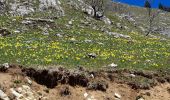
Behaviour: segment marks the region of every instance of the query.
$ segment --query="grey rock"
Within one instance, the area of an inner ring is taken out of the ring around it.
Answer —
[[[21,0],[7,0],[9,1],[2,0],[5,2],[1,2],[3,1],[1,0],[0,5],[1,5],[0,8],[0,12],[6,12],[14,16],[23,16],[34,13],[35,12],[40,12],[49,11],[48,14],[49,12],[53,13],[54,13],[54,9],[55,10],[55,14],[57,14],[57,16],[64,16],[64,11],[60,5],[61,5],[61,2],[58,0],[23,0],[25,1]],[[52,11],[53,9],[53,12]]]
[[[86,13],[91,16],[94,16],[94,10],[91,6],[86,4],[83,0],[69,0],[69,3],[68,4],[75,8],[80,10],[84,12],[85,13]]]
[[[111,20],[105,16],[101,18],[103,19],[101,20],[103,20],[105,24],[110,25],[112,24]]]
[[[49,34],[48,29],[46,27],[41,30],[43,30],[42,34],[48,36]]]
[[[122,25],[121,27],[121,23],[116,23],[116,27],[120,29],[124,28],[123,27]]]
[[[13,2],[15,3],[9,3],[10,7],[10,14],[15,15],[24,16],[25,15],[29,15],[27,14],[31,13],[35,12],[34,8],[30,5],[29,4],[26,0],[24,3],[23,3],[15,1]]]

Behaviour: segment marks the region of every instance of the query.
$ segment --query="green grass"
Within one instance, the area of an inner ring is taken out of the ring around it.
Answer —
[[[14,33],[10,36],[6,37],[0,37],[0,63],[13,63],[20,64],[26,66],[50,66],[54,65],[56,66],[61,65],[68,68],[74,68],[78,66],[82,66],[91,69],[96,69],[101,68],[108,65],[112,63],[118,64],[118,68],[141,69],[153,70],[154,69],[170,67],[170,39],[164,40],[147,37],[140,33],[141,32],[132,25],[132,24],[125,21],[120,21],[117,17],[112,15],[110,17],[114,23],[120,22],[124,25],[128,26],[131,30],[120,30],[112,26],[111,31],[129,35],[132,37],[133,42],[127,39],[115,38],[100,31],[95,30],[90,26],[84,26],[84,28],[81,28],[80,25],[83,26],[79,21],[84,20],[86,15],[81,12],[75,11],[72,9],[65,8],[67,12],[66,11],[66,16],[55,20],[55,24],[50,24],[51,28],[49,30],[50,36],[45,36],[41,34],[42,32],[41,28],[45,26],[44,24],[38,24],[34,27],[30,26],[25,26],[20,23],[25,17],[7,17],[5,16],[0,18],[0,27],[6,27],[12,32],[17,29],[21,29],[25,28],[29,30],[27,30],[22,32],[18,34]],[[96,21],[95,19],[91,19],[91,24],[96,24],[97,27],[101,28],[105,24],[101,21]],[[65,25],[70,19],[74,19],[73,25],[69,30]],[[86,56],[90,53],[94,53],[97,54],[97,58],[93,59]],[[54,35],[60,33],[64,36],[61,38]],[[92,43],[86,43],[85,40],[92,40]],[[33,16],[34,17],[40,16],[40,14]],[[16,22],[11,20],[16,19]]]

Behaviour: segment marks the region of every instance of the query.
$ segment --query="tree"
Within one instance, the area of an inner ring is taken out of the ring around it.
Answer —
[[[146,0],[145,3],[144,7],[147,8],[148,16],[148,25],[149,23],[148,31],[146,35],[147,36],[151,33],[152,33],[154,25],[154,21],[157,16],[159,15],[160,11],[155,11],[155,13],[152,9],[152,6],[151,5],[153,2],[153,0]]]
[[[146,0],[145,3],[144,7],[149,8],[150,10],[151,6],[151,2],[150,1],[152,0]]]
[[[165,6],[160,3],[159,5],[159,9],[165,11],[170,12],[170,7]]]
[[[157,7],[161,10],[165,9],[164,8],[164,6],[160,3],[159,2],[159,7]]]

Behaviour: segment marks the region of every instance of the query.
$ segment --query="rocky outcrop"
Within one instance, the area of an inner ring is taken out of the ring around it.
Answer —
[[[69,0],[69,3],[68,4],[75,8],[75,9],[80,10],[88,15],[92,17],[95,17],[95,13],[98,15],[96,16],[103,16],[99,18],[99,20],[101,20],[106,24],[111,25],[112,23],[110,19],[105,16],[101,15],[103,14],[100,12],[95,12],[94,9],[92,8],[93,7],[87,4],[82,0]]]
[[[5,8],[5,4],[4,0],[0,0],[0,16],[3,12],[4,14]]]
[[[69,3],[68,4],[78,10],[80,10],[87,14],[91,16],[94,16],[94,10],[91,6],[86,4],[83,0],[69,0]]]
[[[1,7],[0,8],[0,12],[3,12],[4,15],[5,13],[6,12],[14,16],[22,16],[30,14],[36,12],[46,11],[50,12],[52,9],[54,14],[55,12],[58,16],[62,16],[64,15],[64,11],[60,5],[61,5],[60,1],[58,0],[27,0],[21,1],[17,0],[9,1],[1,0],[0,3]]]

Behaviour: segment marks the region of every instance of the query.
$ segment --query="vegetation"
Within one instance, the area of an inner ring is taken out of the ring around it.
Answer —
[[[10,30],[13,33],[9,36],[5,37],[0,37],[0,63],[7,63],[5,62],[20,64],[27,66],[43,66],[45,67],[53,65],[61,65],[67,67],[74,68],[78,66],[82,66],[91,69],[98,69],[113,63],[117,64],[118,68],[141,69],[147,69],[151,70],[155,69],[160,68],[170,67],[170,48],[170,40],[168,39],[163,40],[162,38],[145,37],[139,30],[126,20],[121,20],[112,13],[108,15],[111,20],[115,23],[123,23],[121,24],[130,28],[129,30],[125,29],[124,30],[116,28],[114,25],[110,26],[110,31],[119,33],[131,36],[132,40],[121,38],[116,38],[103,32],[99,30],[93,29],[92,26],[86,25],[82,25],[81,22],[83,20],[85,21],[88,16],[79,11],[76,11],[65,6],[66,16],[58,19],[55,19],[55,23],[51,24],[47,24],[50,26],[49,35],[44,35],[42,29],[45,24],[41,23],[37,23],[36,26],[28,26],[20,23],[26,18],[17,16],[15,17],[1,16],[0,21],[0,27],[4,27]],[[101,29],[105,25],[102,21],[91,19],[88,23],[95,25]],[[72,17],[73,15],[77,19],[73,21],[73,23],[69,28],[66,26]],[[98,56],[95,58],[89,58],[87,54],[94,53]],[[16,33],[15,30],[24,29],[25,27],[26,31],[21,31],[20,33]],[[39,16],[39,14],[35,14],[33,17]]]
[[[170,7],[165,6],[160,3],[159,5],[159,9],[169,12],[170,12]]]

